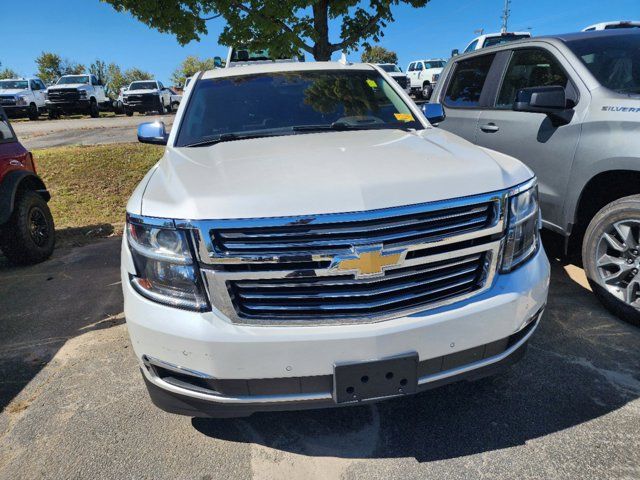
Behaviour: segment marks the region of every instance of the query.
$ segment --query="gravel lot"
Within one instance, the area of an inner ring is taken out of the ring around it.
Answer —
[[[27,149],[47,148],[68,145],[89,145],[133,142],[137,141],[137,127],[140,123],[161,120],[169,127],[173,124],[174,114],[161,116],[155,115],[142,115],[136,114],[131,117],[121,116],[97,118],[67,119],[14,122],[13,126],[19,139]]]
[[[292,479],[335,478],[354,479],[495,478],[638,479],[640,470],[640,329],[627,326],[605,312],[585,287],[582,271],[554,262],[551,292],[547,312],[524,360],[506,375],[471,383],[459,383],[417,396],[360,407],[324,411],[260,414],[241,420],[199,420],[167,414],[154,408],[149,401],[129,343],[124,322],[118,270],[120,239],[111,238],[80,248],[58,251],[48,263],[26,268],[0,267],[0,478],[201,479]]]

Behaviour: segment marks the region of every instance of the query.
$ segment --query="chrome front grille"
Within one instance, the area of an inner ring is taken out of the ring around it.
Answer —
[[[359,245],[368,245],[374,243],[390,246],[401,244],[427,242],[464,233],[479,231],[487,227],[493,221],[497,211],[493,201],[432,211],[421,211],[419,207],[409,207],[406,214],[390,211],[380,212],[378,216],[373,212],[372,217],[353,220],[351,214],[336,214],[318,224],[311,219],[299,219],[286,225],[253,227],[247,225],[226,227],[223,225],[209,233],[215,251],[226,256],[287,254],[310,252],[326,254],[334,254]]]
[[[502,244],[507,191],[490,194],[410,206],[353,213],[281,218],[198,221],[183,221],[178,227],[191,229],[212,306],[235,323],[248,324],[308,325],[317,324],[375,322],[412,314],[466,299],[489,288],[495,274]],[[354,257],[357,266],[368,251],[374,252],[378,259],[387,259],[390,254],[393,260],[371,271],[342,269]]]
[[[241,316],[248,318],[296,319],[327,319],[373,316],[383,313],[389,313],[428,304],[471,292],[479,287],[490,265],[489,252],[458,258],[386,271],[384,277],[364,280],[348,276],[262,280],[244,280],[227,282],[232,301]]]

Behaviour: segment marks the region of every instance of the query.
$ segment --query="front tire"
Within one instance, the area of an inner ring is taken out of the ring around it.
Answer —
[[[39,116],[39,112],[38,108],[35,103],[31,103],[29,107],[28,116],[29,120],[38,120]]]
[[[593,291],[602,304],[612,313],[626,322],[640,326],[640,195],[634,195],[611,202],[599,211],[592,219],[585,233],[582,249],[582,256],[585,272]]]
[[[426,100],[430,99],[433,92],[433,86],[429,84],[424,84],[422,90],[422,98]]]
[[[100,117],[100,113],[98,105],[95,99],[90,100],[89,111],[89,115],[93,118],[98,118]]]
[[[169,101],[166,107],[166,112],[168,113],[172,113],[173,108],[172,107],[171,101]]]
[[[163,100],[160,100],[160,104],[158,109],[158,113],[161,115],[164,115],[166,112],[166,110],[162,101]]]
[[[42,262],[51,256],[55,245],[55,228],[53,219],[47,203],[40,195],[33,191],[27,190],[18,195],[10,220],[3,227],[2,235],[0,235],[0,248],[10,262],[20,265],[27,265]]]

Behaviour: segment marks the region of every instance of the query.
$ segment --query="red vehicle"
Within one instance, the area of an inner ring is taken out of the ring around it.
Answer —
[[[48,258],[53,251],[55,242],[55,232],[53,219],[47,203],[51,197],[42,180],[36,173],[36,167],[31,153],[20,144],[4,111],[0,106],[0,251],[14,264],[28,264],[41,262]]]

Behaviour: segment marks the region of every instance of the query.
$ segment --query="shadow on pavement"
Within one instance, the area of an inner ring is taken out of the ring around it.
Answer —
[[[26,386],[55,355],[68,339],[95,329],[107,328],[124,322],[119,271],[120,238],[109,238],[81,248],[56,250],[53,257],[42,264],[26,267],[8,266],[4,258],[0,257],[0,412]]]
[[[596,419],[618,409],[640,396],[640,329],[629,326],[608,314],[589,291],[571,278],[561,261],[553,260],[552,265],[552,282],[548,306],[538,331],[534,334],[525,358],[506,374],[472,383],[462,382],[403,399],[398,399],[367,406],[312,411],[256,414],[246,419],[192,419],[192,426],[206,436],[244,443],[252,442],[275,449],[308,456],[325,456],[351,459],[413,457],[420,462],[452,458],[523,445],[528,441]]]

